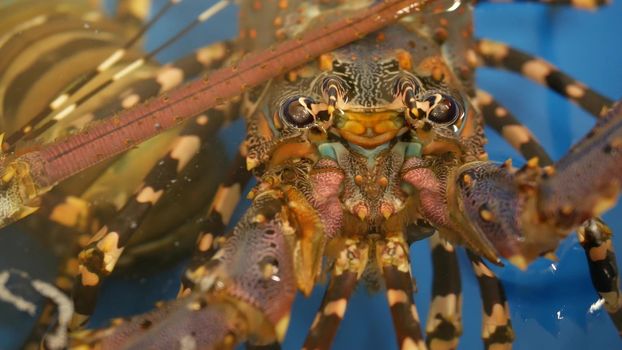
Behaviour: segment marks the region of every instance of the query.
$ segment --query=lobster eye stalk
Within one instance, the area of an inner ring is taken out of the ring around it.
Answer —
[[[420,91],[420,83],[416,81],[414,77],[409,76],[405,76],[399,78],[396,83],[394,89],[394,94],[396,98],[401,97],[405,106],[407,107],[407,115],[415,120],[419,115],[417,107],[417,101],[416,97]]]

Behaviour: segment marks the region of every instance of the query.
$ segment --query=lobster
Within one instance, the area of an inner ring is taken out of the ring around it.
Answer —
[[[247,89],[242,107],[247,117],[248,137],[239,157],[260,181],[251,192],[252,206],[226,238],[215,228],[231,218],[231,204],[222,198],[236,195],[245,179],[221,187],[210,210],[214,217],[197,241],[197,252],[184,276],[179,301],[167,303],[154,312],[96,331],[79,331],[72,334],[72,346],[92,345],[139,347],[189,347],[230,346],[245,339],[253,346],[281,341],[289,319],[289,309],[296,289],[307,294],[329,269],[331,282],[304,346],[311,348],[327,348],[345,311],[350,295],[360,279],[385,290],[401,348],[454,348],[461,330],[459,281],[455,279],[454,243],[467,247],[485,297],[483,337],[487,347],[510,346],[513,336],[502,288],[480,256],[497,265],[502,257],[522,268],[537,257],[551,252],[572,229],[579,227],[593,264],[615,261],[607,247],[609,228],[596,217],[612,206],[619,192],[620,108],[546,64],[496,42],[468,40],[472,30],[468,6],[448,7],[432,3],[399,24],[324,55],[310,65],[300,67],[254,90],[241,73],[232,75]],[[186,119],[211,106],[188,107],[186,112],[179,101],[187,101],[187,92],[178,90],[55,144],[5,160],[2,177],[9,200],[7,222],[31,213],[27,204],[69,175],[137,143],[143,136],[117,137],[118,148],[108,152],[111,131],[152,116],[172,104]],[[475,90],[472,71],[481,64],[517,70],[557,90],[601,118],[591,133],[553,166],[547,156],[514,120],[487,95]],[[132,224],[122,217],[102,227],[80,254],[79,276],[73,291],[77,313],[73,327],[80,327],[91,312],[100,281],[110,273],[123,250]],[[444,280],[432,305],[424,341],[414,303],[407,245],[434,234],[434,258]],[[522,153],[532,156],[522,169],[490,163],[484,150],[483,119],[517,142]],[[164,190],[150,176],[122,210],[148,210],[157,203]],[[262,30],[251,18],[242,38],[259,49],[274,35],[272,28]],[[601,293],[614,320],[618,318],[617,276],[609,274]],[[197,117],[193,124],[203,126],[231,111],[219,109]],[[299,18],[275,35],[294,36],[305,29]],[[284,10],[282,3],[271,5],[254,2],[244,12]],[[180,121],[168,111],[152,128],[158,130]],[[99,150],[77,157],[86,141],[100,144]],[[293,51],[309,42],[303,37],[283,45]],[[262,58],[261,53],[230,70],[246,72],[246,63]],[[218,73],[193,85],[219,83]],[[343,11],[334,4],[323,4],[323,13]],[[180,147],[190,147],[188,137],[169,153],[179,154]],[[306,25],[322,26],[322,18],[315,18]],[[189,161],[184,157],[170,156],[180,164]],[[203,99],[223,103],[207,93]],[[594,267],[593,276],[603,271]]]

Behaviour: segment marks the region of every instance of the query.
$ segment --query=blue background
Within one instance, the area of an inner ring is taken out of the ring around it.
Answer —
[[[516,334],[515,349],[622,349],[622,342],[603,308],[589,309],[598,299],[590,281],[583,251],[573,235],[562,243],[557,253],[560,258],[558,264],[545,259],[534,262],[525,273],[513,267],[493,268],[503,281],[510,304],[512,320]],[[476,11],[476,32],[478,36],[504,41],[520,49],[544,57],[566,72],[614,100],[622,96],[622,54],[621,39],[622,3],[618,2],[597,11],[588,11],[532,4],[480,4]],[[578,108],[535,84],[509,73],[483,69],[478,72],[479,86],[490,92],[530,128],[555,159],[559,159],[571,145],[582,137],[594,123],[593,119]],[[383,294],[370,295],[360,288],[354,295],[335,341],[335,349],[396,349],[395,340],[387,304]],[[146,311],[156,301],[164,297],[173,297],[177,290],[180,267],[174,267],[157,275],[133,279],[114,279],[105,286],[93,325],[100,325],[110,317]],[[52,278],[47,267],[54,262],[37,243],[10,229],[0,233],[0,269],[11,267],[24,269],[41,278]],[[477,283],[462,251],[463,313],[464,334],[461,339],[460,349],[481,349],[481,305]],[[189,37],[159,57],[163,60],[172,59],[208,42],[235,36],[237,21],[235,9],[231,8],[195,32]],[[324,288],[316,289],[310,299],[297,298],[293,311],[293,317],[285,344],[286,349],[300,348],[319,304]],[[414,245],[411,251],[413,271],[418,283],[417,304],[424,322],[427,315],[430,297],[431,270],[428,243],[424,241]],[[15,349],[26,328],[27,318],[0,305],[0,349]],[[152,47],[179,28],[190,15],[198,13],[206,2],[187,1],[183,4],[184,10],[167,16],[149,39],[147,45]],[[522,163],[521,157],[490,130],[488,149],[491,159],[501,161],[511,157],[517,165]],[[232,153],[243,131],[243,127],[239,122],[223,134]],[[604,217],[615,231],[622,230],[622,206],[618,206]],[[619,235],[614,237],[616,247],[622,251],[622,239]]]

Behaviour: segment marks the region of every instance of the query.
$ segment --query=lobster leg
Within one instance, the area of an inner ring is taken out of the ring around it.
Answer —
[[[529,129],[522,124],[513,114],[495,100],[493,96],[482,90],[478,90],[476,96],[477,105],[482,113],[486,124],[494,129],[500,135],[516,150],[527,160],[537,157],[543,165],[547,165],[552,164],[552,160],[544,149],[535,138]]]
[[[604,305],[618,332],[622,337],[622,293],[619,286],[619,270],[617,264],[612,242],[610,238],[612,233],[608,226],[599,219],[591,219],[578,229],[579,242],[585,251],[588,264],[593,285],[600,296],[604,301]]]
[[[313,322],[302,349],[314,350],[317,349],[329,349],[332,342],[346,311],[349,299],[360,277],[364,271],[367,264],[368,256],[368,249],[366,244],[362,244],[358,240],[351,239],[346,240],[344,249],[339,252],[333,266],[330,282],[327,289],[318,312]]]
[[[459,338],[462,333],[462,319],[461,315],[462,301],[460,272],[457,258],[454,246],[447,242],[441,239],[437,233],[431,237],[430,241],[432,253],[433,273],[433,279],[432,292],[433,298],[431,303],[426,326],[426,343],[429,349],[456,349],[458,346]]]
[[[203,115],[199,116],[189,125],[182,132],[167,155],[150,171],[140,189],[132,196],[114,219],[99,230],[88,245],[79,255],[80,264],[79,269],[79,275],[75,284],[73,296],[76,307],[76,317],[72,325],[74,327],[82,326],[94,310],[99,288],[104,278],[112,272],[118,260],[129,240],[149,211],[159,200],[172,183],[204,144],[209,143],[209,139],[222,125],[228,114],[237,115],[237,108],[232,108],[233,112],[214,109],[210,111],[209,116]]]
[[[477,43],[477,53],[485,66],[504,69],[524,76],[527,78],[552,90],[576,104],[583,109],[596,117],[602,116],[605,108],[611,106],[613,101],[591,89],[584,84],[567,75],[545,60],[528,54],[502,43],[486,39],[480,39]]]
[[[182,283],[179,296],[187,295],[191,292],[194,285],[190,277],[196,273],[206,263],[211,259],[221,246],[224,241],[224,235],[234,211],[241,199],[241,193],[252,177],[251,173],[245,169],[246,158],[241,149],[240,152],[235,158],[228,173],[227,180],[220,185],[214,197],[213,201],[201,222],[200,232],[192,258],[185,272],[182,276]]]
[[[177,348],[185,341],[197,348],[233,347],[237,342],[248,340],[260,345],[282,340],[288,323],[290,308],[296,292],[296,280],[290,239],[297,234],[292,228],[299,224],[290,210],[286,196],[282,191],[270,190],[257,195],[250,208],[219,251],[208,264],[194,275],[195,291],[186,297],[165,304],[160,309],[104,330],[77,332],[74,336],[74,346],[82,345],[99,346],[103,349],[116,348]]]
[[[514,336],[510,319],[509,308],[502,284],[479,257],[468,251],[468,255],[470,259],[480,287],[480,291],[482,295],[483,309],[482,332],[482,337],[485,349],[511,349]]]
[[[417,310],[414,301],[413,295],[414,291],[407,246],[401,235],[393,235],[382,241],[377,242],[376,247],[377,258],[380,265],[386,289],[386,293],[398,342],[399,349],[425,349],[427,348],[423,338],[421,326]]]

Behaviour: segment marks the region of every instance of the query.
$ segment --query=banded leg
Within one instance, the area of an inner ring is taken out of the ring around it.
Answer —
[[[302,349],[312,350],[321,349],[329,349],[336,334],[339,326],[345,314],[350,297],[360,277],[364,271],[368,260],[368,248],[366,244],[362,244],[358,240],[348,239],[345,243],[345,247],[338,255],[333,266],[329,284],[324,296],[319,310],[312,324]]]
[[[433,273],[432,300],[426,326],[426,343],[429,349],[456,349],[458,346],[459,338],[462,333],[462,320],[461,313],[462,305],[461,282],[458,261],[455,249],[450,243],[442,240],[437,233],[430,238],[432,255]]]
[[[215,110],[210,111],[209,117],[202,115],[194,119],[182,132],[166,156],[158,162],[146,177],[143,185],[128,201],[113,220],[100,229],[88,245],[79,255],[80,264],[78,277],[75,284],[73,296],[76,308],[76,316],[71,326],[76,327],[82,326],[94,310],[98,291],[103,279],[112,272],[119,258],[133,234],[154,205],[156,205],[162,196],[186,166],[205,144],[209,144],[209,139],[222,125],[229,111]],[[232,108],[233,112],[237,114],[237,108]]]
[[[467,252],[470,259],[479,284],[483,307],[482,334],[485,349],[511,349],[514,338],[509,312],[509,308],[502,284],[485,264],[482,259],[470,252]]]
[[[398,342],[398,348],[403,349],[425,349],[427,348],[423,338],[420,321],[414,301],[413,295],[414,291],[409,259],[408,258],[408,247],[400,235],[395,235],[387,238],[386,241],[381,241],[377,243],[376,250],[386,288],[386,293]]]
[[[246,157],[242,146],[239,152],[232,164],[228,174],[226,182],[220,185],[208,210],[200,225],[199,232],[200,232],[192,258],[187,267],[186,272],[182,275],[179,296],[184,296],[190,294],[194,286],[191,276],[195,275],[214,255],[222,246],[225,241],[224,235],[227,227],[229,224],[234,211],[241,199],[242,192],[252,177],[252,174],[245,169]]]
[[[511,47],[503,43],[493,41],[486,39],[480,39],[477,44],[477,52],[482,61],[483,65],[490,67],[504,69],[521,75],[531,80],[552,90],[576,104],[583,109],[596,117],[601,117],[605,109],[611,106],[613,101],[586,86],[586,85],[578,81],[557,69],[555,66],[541,58],[536,57]]]
[[[224,245],[205,268],[194,276],[194,292],[183,298],[164,303],[161,308],[143,316],[116,324],[109,329],[79,332],[74,335],[73,346],[85,345],[106,348],[132,347],[137,348],[178,348],[183,340],[197,348],[232,348],[236,342],[251,340],[256,344],[267,344],[282,340],[289,320],[290,308],[296,292],[296,271],[293,264],[293,254],[289,235],[296,234],[289,231],[291,227],[299,227],[300,222],[289,221],[295,218],[290,211],[286,195],[278,190],[269,190],[257,196],[252,205],[231,234]]]
[[[619,285],[619,271],[611,238],[612,233],[609,227],[599,218],[590,220],[581,227],[578,231],[579,241],[585,252],[593,285],[600,296],[604,301],[604,305],[618,332],[622,337],[622,295]]]
[[[552,164],[552,160],[544,149],[535,138],[529,129],[520,122],[512,113],[502,106],[488,93],[478,89],[476,96],[477,105],[482,113],[486,124],[490,126],[512,146],[517,151],[522,155],[525,160],[529,160],[537,157],[541,164],[546,165]]]

